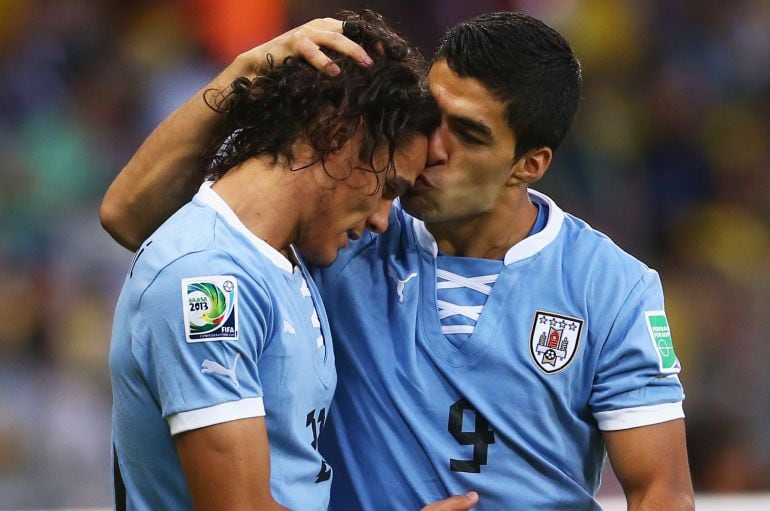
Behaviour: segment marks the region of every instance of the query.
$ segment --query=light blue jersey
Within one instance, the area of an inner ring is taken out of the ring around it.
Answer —
[[[436,243],[423,224],[396,208],[392,213],[388,232],[360,239],[330,267],[315,274],[329,314],[336,343],[339,386],[321,448],[336,468],[331,508],[337,511],[419,509],[421,505],[472,489],[480,493],[479,510],[593,510],[605,452],[601,431],[624,429],[682,418],[683,391],[677,376],[680,367],[672,347],[658,275],[577,218],[564,214],[550,198],[532,191],[529,196],[549,213],[546,226],[509,249],[488,297],[473,305],[479,313],[468,336],[458,342],[445,335],[439,315],[437,282]]]
[[[191,498],[174,445],[173,434],[244,418],[265,416],[270,446],[271,493],[278,502],[291,509],[320,510],[327,509],[332,472],[318,451],[318,440],[336,384],[331,338],[319,295],[303,267],[295,267],[284,256],[247,230],[224,201],[205,184],[195,198],[155,232],[138,251],[117,304],[110,354],[113,401],[116,507],[120,510],[192,510]]]

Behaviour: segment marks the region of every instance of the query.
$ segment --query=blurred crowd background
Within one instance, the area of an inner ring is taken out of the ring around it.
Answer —
[[[526,11],[556,27],[570,40],[584,66],[584,98],[576,125],[538,189],[551,195],[567,210],[582,217],[661,273],[676,349],[684,367],[689,453],[697,492],[770,491],[770,103],[770,0],[527,0],[427,0],[337,1],[307,0],[0,0],[0,310],[4,319],[0,324],[0,509],[110,505],[110,391],[106,359],[114,305],[131,257],[102,231],[97,210],[105,188],[152,128],[240,52],[313,17],[330,15],[341,8],[370,7],[383,13],[429,56],[446,27],[482,12],[505,9]],[[620,492],[609,474],[604,493]]]

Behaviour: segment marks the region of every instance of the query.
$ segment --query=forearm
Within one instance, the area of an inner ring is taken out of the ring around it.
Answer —
[[[221,116],[204,102],[204,92],[209,89],[224,90],[236,77],[254,74],[243,58],[239,57],[213,80],[169,116],[151,133],[112,183],[104,196],[100,212],[100,219],[104,227],[122,246],[134,250],[168,217],[191,198],[202,181],[202,176],[197,170],[198,158],[210,141]]]
[[[268,437],[264,417],[232,421],[185,432],[177,435],[175,441],[180,462],[186,478],[194,506],[196,511],[250,511],[256,509],[267,511],[290,511],[274,500],[270,488],[270,461]]]
[[[104,197],[100,212],[101,225],[123,246],[135,250],[147,236],[181,206],[190,199],[201,182],[203,177],[196,171],[199,156],[211,142],[219,121],[219,114],[206,105],[204,94],[207,89],[224,90],[239,76],[254,77],[258,67],[268,65],[268,55],[272,56],[272,63],[279,66],[288,56],[296,56],[304,59],[311,65],[322,72],[332,75],[339,74],[339,67],[320,49],[329,48],[347,56],[363,66],[371,65],[372,60],[360,46],[343,35],[342,22],[331,18],[324,18],[310,21],[242,54],[212,81],[160,124],[150,135],[113,182]]]
[[[684,422],[682,418],[657,424],[623,430],[603,432],[610,461],[626,496],[629,511],[645,511],[665,509],[675,511],[690,511],[694,509],[693,491],[687,459]]]
[[[662,509],[669,511],[694,511],[694,502],[692,493],[673,487],[666,487],[669,485],[661,485],[657,487],[648,488],[642,491],[636,492],[631,492],[626,495],[628,511],[658,511]]]

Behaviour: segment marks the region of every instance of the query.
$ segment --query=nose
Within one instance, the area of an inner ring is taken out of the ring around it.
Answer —
[[[382,199],[377,208],[367,219],[367,228],[371,231],[377,233],[383,233],[388,228],[390,212],[393,200]]]
[[[444,125],[442,122],[442,125],[435,129],[428,139],[428,143],[427,166],[441,165],[446,164],[448,157],[446,149],[443,140]]]

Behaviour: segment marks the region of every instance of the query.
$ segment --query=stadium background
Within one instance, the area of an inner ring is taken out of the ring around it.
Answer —
[[[661,273],[676,347],[684,368],[689,451],[695,487],[699,493],[770,491],[770,144],[770,2],[766,0],[631,0],[453,1],[169,0],[0,0],[0,383],[0,509],[110,505],[109,388],[106,360],[114,304],[131,255],[111,241],[98,224],[98,205],[104,189],[155,124],[202,85],[238,52],[313,17],[330,15],[340,8],[371,7],[384,13],[429,56],[445,27],[484,11],[516,8],[542,18],[565,34],[584,63],[584,99],[576,125],[539,188],[555,197],[565,209],[583,217]],[[619,495],[618,485],[608,476],[602,495]]]

